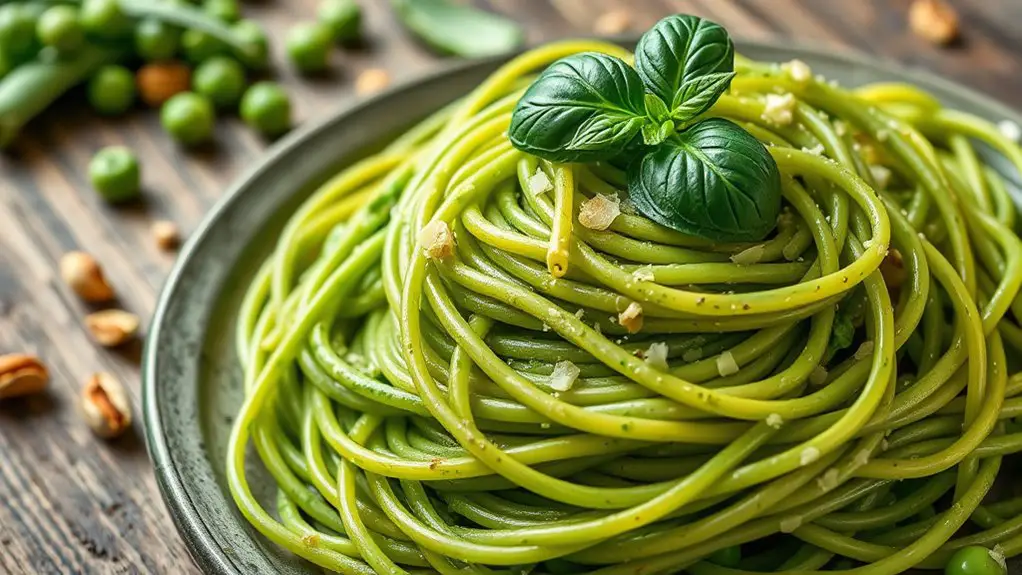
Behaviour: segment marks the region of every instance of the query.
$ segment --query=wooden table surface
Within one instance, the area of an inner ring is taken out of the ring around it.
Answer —
[[[120,120],[101,120],[90,113],[78,98],[66,98],[31,126],[9,154],[0,157],[0,353],[36,352],[51,369],[52,382],[46,395],[0,404],[0,574],[126,573],[192,573],[196,570],[159,497],[137,420],[128,436],[109,444],[94,438],[76,413],[76,397],[84,379],[95,371],[111,371],[127,385],[137,409],[140,344],[113,353],[92,345],[81,319],[90,310],[63,285],[55,269],[62,254],[75,248],[91,252],[101,262],[118,293],[120,305],[147,319],[174,256],[158,250],[148,230],[153,219],[172,219],[185,231],[192,229],[235,177],[261,157],[266,145],[235,119],[218,123],[215,145],[196,152],[181,151],[161,131],[155,111],[139,110]],[[677,11],[703,15],[723,24],[736,36],[754,39],[775,38],[845,50],[857,50],[927,68],[992,95],[1019,109],[1022,105],[1022,3],[1017,0],[957,0],[964,38],[956,47],[938,49],[906,31],[907,0],[476,0],[474,4],[509,15],[526,25],[530,43],[592,31],[597,17],[609,10],[628,6],[632,30],[644,30],[662,16]],[[398,81],[420,75],[439,62],[402,32],[384,0],[362,0],[370,42],[364,50],[335,54],[331,76],[304,81],[279,64],[277,75],[290,87],[299,121],[312,121],[353,99],[353,80],[361,69],[383,67]],[[86,165],[96,149],[122,143],[136,150],[144,167],[144,203],[115,209],[99,200],[87,184]],[[278,39],[292,23],[313,17],[315,0],[264,0],[245,4],[246,16],[260,20]],[[276,63],[282,63],[281,41],[273,46]]]

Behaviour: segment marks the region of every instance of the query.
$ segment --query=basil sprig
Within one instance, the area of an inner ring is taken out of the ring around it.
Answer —
[[[623,151],[640,149],[628,167],[629,194],[638,211],[654,222],[691,235],[726,242],[762,240],[774,227],[781,205],[781,182],[776,163],[761,143],[737,124],[720,118],[700,119],[727,89],[734,75],[734,46],[726,30],[713,22],[689,15],[673,15],[662,20],[642,36],[636,48],[635,69],[616,57],[588,52],[565,57],[548,67],[527,90],[514,109],[508,135],[515,148],[554,162],[595,162],[620,158]]]

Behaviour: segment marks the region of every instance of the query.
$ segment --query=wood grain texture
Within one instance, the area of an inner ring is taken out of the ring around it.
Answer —
[[[118,305],[147,318],[173,257],[158,250],[148,231],[153,219],[170,219],[189,231],[235,177],[258,158],[267,145],[233,119],[218,123],[215,144],[195,152],[182,152],[161,132],[156,112],[141,109],[120,120],[101,120],[89,112],[78,91],[30,126],[10,154],[0,157],[0,352],[35,352],[51,368],[52,384],[47,395],[0,404],[0,574],[132,573],[192,573],[196,571],[161,502],[142,442],[139,422],[128,436],[109,444],[93,438],[75,412],[78,387],[93,371],[110,371],[127,384],[137,407],[139,344],[112,353],[93,346],[83,328],[82,318],[89,310],[60,281],[55,269],[62,253],[74,249],[88,250],[100,260],[119,295]],[[957,0],[965,38],[954,48],[938,49],[907,33],[904,20],[909,0],[748,0],[475,0],[474,4],[509,15],[526,25],[530,43],[591,32],[596,19],[611,8],[627,8],[633,30],[643,30],[665,14],[680,10],[709,17],[727,26],[736,36],[758,39],[777,38],[847,50],[858,50],[932,70],[990,94],[1018,108],[1022,100],[1022,4],[1016,0]],[[402,32],[384,0],[364,0],[369,41],[363,50],[336,54],[330,76],[314,80],[298,79],[281,64],[277,76],[289,85],[300,121],[311,121],[353,100],[353,79],[366,67],[385,67],[397,82],[425,73],[440,62]],[[103,203],[89,188],[85,174],[88,161],[98,148],[118,142],[135,149],[144,164],[145,201],[117,209]],[[291,23],[313,17],[314,0],[264,0],[245,4],[246,16],[261,20],[278,39]],[[282,45],[274,43],[274,60],[282,62]]]

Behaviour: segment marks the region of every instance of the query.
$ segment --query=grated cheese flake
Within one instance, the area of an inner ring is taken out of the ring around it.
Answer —
[[[569,361],[561,361],[556,363],[550,379],[550,387],[555,390],[562,392],[570,390],[574,384],[580,373],[580,369],[576,365]]]
[[[636,333],[641,330],[643,323],[643,318],[642,307],[636,302],[631,302],[625,310],[618,315],[618,323],[624,327],[630,333]]]
[[[645,363],[650,366],[661,371],[668,371],[668,366],[667,360],[668,354],[668,347],[666,343],[662,342],[657,342],[652,344],[644,353],[645,359]]]
[[[808,446],[803,449],[800,454],[800,465],[805,466],[810,464],[820,458],[820,450],[814,446]]]
[[[811,148],[806,147],[802,147],[802,151],[806,152],[810,154],[818,156],[822,156],[825,151],[825,148],[822,143],[818,143]]]
[[[536,172],[528,179],[529,192],[534,196],[539,196],[553,189],[553,184],[545,172],[541,168],[537,168]]]
[[[822,366],[817,365],[814,369],[809,375],[809,379],[810,383],[814,386],[820,386],[824,384],[827,380],[828,374],[827,370]]]
[[[990,556],[1001,568],[1002,572],[1007,572],[1007,565],[1003,547],[999,544],[995,544],[993,548],[986,550]]]
[[[997,127],[1001,134],[1006,138],[1014,142],[1018,142],[1022,141],[1022,127],[1020,127],[1018,123],[1010,120],[1003,120],[998,122]]]
[[[854,354],[855,360],[860,360],[864,359],[868,357],[873,353],[875,345],[873,341],[866,341],[860,345]]]
[[[575,312],[574,316],[580,320],[582,319],[585,313],[585,309],[584,308],[580,308]]]
[[[606,230],[621,213],[620,202],[616,194],[610,196],[602,194],[597,194],[592,197],[582,202],[578,216],[580,224],[588,229],[599,230]]]
[[[814,77],[811,68],[804,62],[798,59],[793,59],[782,66],[782,68],[786,70],[791,79],[802,84],[809,82]]]
[[[651,265],[649,265],[638,268],[632,272],[632,277],[637,281],[655,281],[655,275],[653,269]]]
[[[766,424],[775,429],[779,429],[783,426],[784,422],[782,416],[776,413],[770,413],[766,419]]]
[[[765,254],[765,246],[761,244],[757,244],[729,257],[733,263],[744,266],[756,264],[761,261]]]
[[[737,373],[740,368],[730,351],[723,351],[717,358],[716,363],[718,372],[720,376],[725,377]]]
[[[883,190],[887,189],[891,179],[892,174],[891,170],[881,165],[871,165],[870,168],[871,175],[876,183],[879,190]]]
[[[453,255],[455,242],[454,236],[450,228],[446,222],[438,220],[434,220],[427,224],[418,234],[418,242],[424,251],[427,258],[434,259],[445,259]]]
[[[794,95],[790,93],[781,95],[773,94],[766,94],[765,107],[761,117],[765,121],[779,126],[783,126],[791,124],[794,117],[793,113],[796,102]]]

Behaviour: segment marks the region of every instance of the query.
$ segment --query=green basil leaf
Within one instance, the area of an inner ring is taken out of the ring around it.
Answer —
[[[647,92],[644,96],[644,103],[646,112],[649,117],[659,123],[669,119],[671,114],[665,102],[660,97]]]
[[[762,240],[775,226],[781,205],[781,182],[777,165],[764,146],[756,138],[734,123],[720,118],[712,118],[698,123],[651,151],[629,166],[628,179],[630,197],[639,212],[654,222],[685,233],[716,241],[733,242]]]
[[[675,119],[684,120],[695,116],[709,108],[726,88],[730,81],[730,77],[723,81],[719,76],[709,80],[702,80],[707,76],[732,73],[734,66],[734,45],[726,30],[716,23],[690,15],[674,15],[663,19],[641,37],[636,48],[635,63],[639,74],[649,91],[657,95],[665,102],[671,102]]]
[[[586,52],[560,59],[547,68],[526,91],[513,110],[508,136],[517,149],[554,162],[589,162],[609,159],[631,143],[647,122],[644,111],[644,87],[637,73],[625,62],[617,58],[594,52]]]
[[[684,84],[676,94],[672,106],[671,116],[677,120],[684,120],[692,118],[702,113],[710,108],[728,88],[735,75],[734,72],[711,74],[697,78]]]

